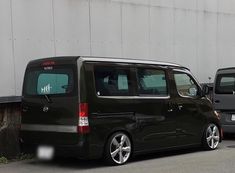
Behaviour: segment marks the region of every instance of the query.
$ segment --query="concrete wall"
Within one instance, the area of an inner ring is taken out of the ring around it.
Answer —
[[[235,0],[0,0],[0,76],[1,80],[0,85],[0,97],[7,96],[17,96],[21,95],[23,76],[26,65],[29,60],[43,57],[69,55],[84,55],[107,56],[137,58],[152,59],[179,63],[190,68],[200,82],[208,82],[208,77],[213,77],[217,68],[231,66],[235,66]]]

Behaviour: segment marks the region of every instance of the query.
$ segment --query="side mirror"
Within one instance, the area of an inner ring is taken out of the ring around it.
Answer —
[[[210,92],[210,87],[206,84],[202,86],[202,96],[205,96],[209,94]]]

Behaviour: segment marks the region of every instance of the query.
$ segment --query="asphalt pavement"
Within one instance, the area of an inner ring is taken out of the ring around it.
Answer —
[[[76,159],[71,158],[67,159],[56,159],[52,161],[48,162],[42,162],[34,159],[30,160],[9,163],[0,165],[0,173],[50,173],[54,172],[59,173],[84,173],[121,173],[119,172],[127,173],[131,172],[138,173],[235,173],[235,137],[227,139],[222,142],[217,150],[211,151],[204,151],[199,148],[176,151],[166,152],[157,153],[139,156],[133,159],[125,165],[119,166],[106,166],[102,160],[83,161]]]

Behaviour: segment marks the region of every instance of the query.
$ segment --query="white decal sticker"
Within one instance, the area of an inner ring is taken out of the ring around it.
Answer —
[[[47,94],[50,93],[50,92],[52,88],[50,85],[50,84],[47,85],[41,88],[41,93]]]

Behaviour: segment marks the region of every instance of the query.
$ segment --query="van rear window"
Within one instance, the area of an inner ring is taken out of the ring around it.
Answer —
[[[70,68],[56,67],[52,67],[54,68],[32,68],[27,70],[25,78],[24,90],[24,94],[27,95],[63,95],[72,93],[74,88],[73,70]]]
[[[221,74],[223,75],[218,75],[217,77],[215,91],[216,94],[233,94],[235,91],[235,74]]]

